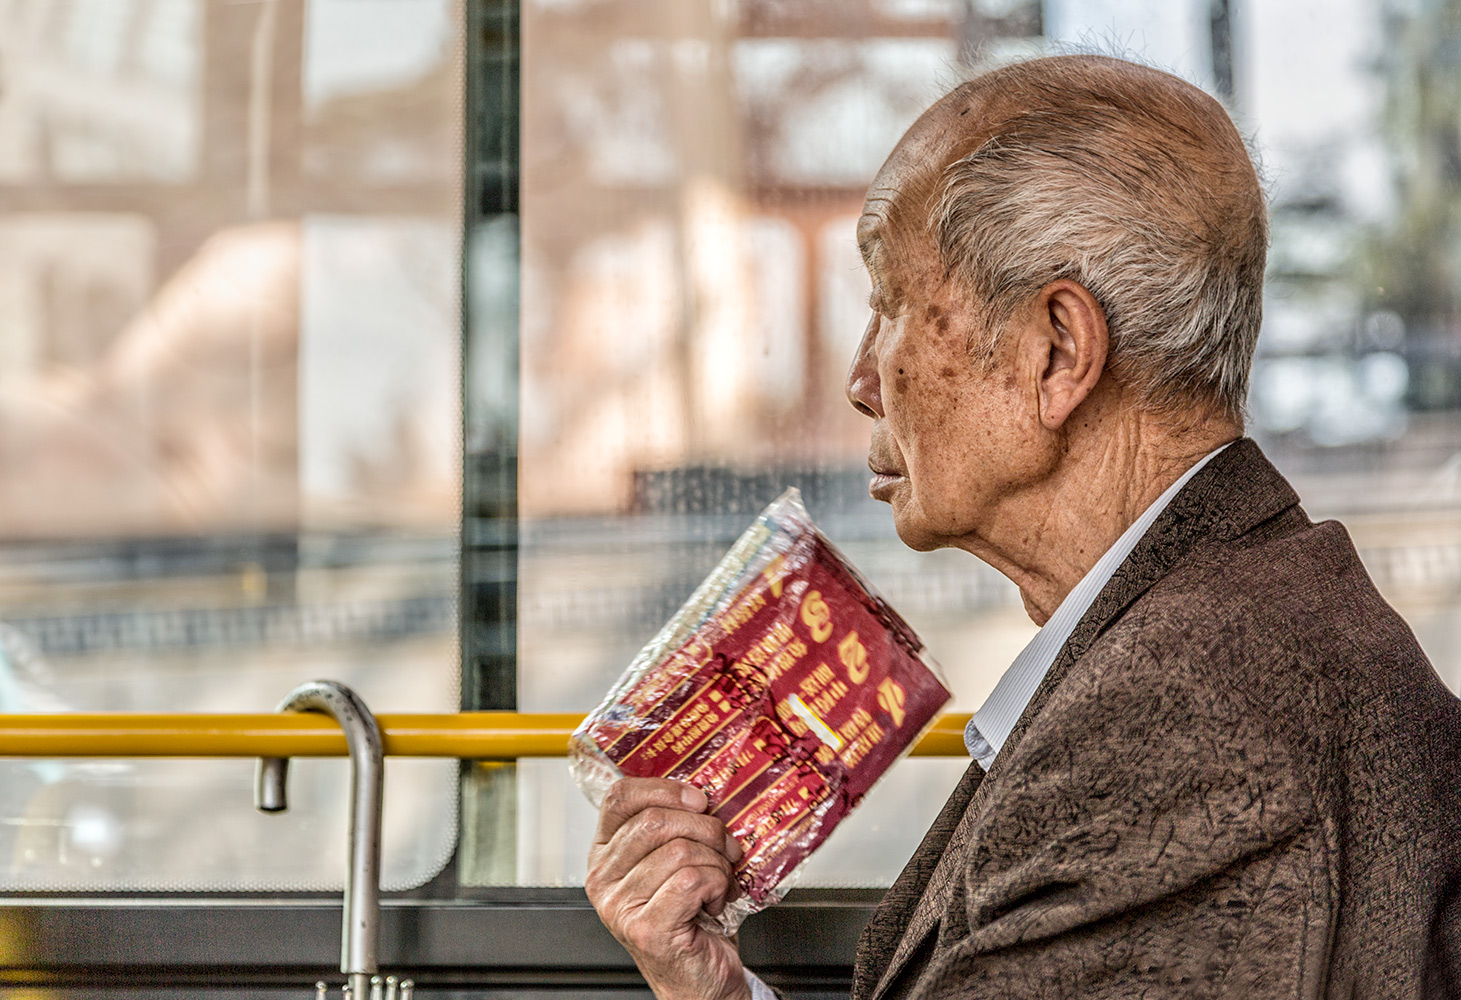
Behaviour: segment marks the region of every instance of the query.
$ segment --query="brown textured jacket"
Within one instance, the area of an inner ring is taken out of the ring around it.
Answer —
[[[1046,998],[1461,998],[1461,704],[1440,682],[1403,620],[1379,597],[1340,524],[1309,522],[1291,488],[1248,439],[1221,453],[1176,496],[1094,602],[1049,671],[986,776],[973,764],[865,930],[858,951],[853,1000],[893,997]]]

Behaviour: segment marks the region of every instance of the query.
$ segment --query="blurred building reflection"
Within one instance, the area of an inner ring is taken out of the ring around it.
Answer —
[[[293,685],[317,675],[336,676],[390,707],[448,711],[458,704],[455,607],[461,419],[459,408],[462,10],[448,0],[361,4],[348,0],[3,0],[0,4],[0,620],[5,620],[4,709],[268,710]],[[343,786],[333,764],[308,765],[299,810],[281,823],[253,817],[243,762],[0,765],[0,886],[235,887],[266,882],[303,887],[336,882],[342,861]],[[386,881],[406,885],[430,877],[453,849],[453,830],[420,817],[452,814],[455,767],[408,762],[401,800],[419,819],[397,816]],[[195,808],[200,787],[218,799],[218,811]]]

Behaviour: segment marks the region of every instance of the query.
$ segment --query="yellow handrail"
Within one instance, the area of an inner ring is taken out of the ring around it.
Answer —
[[[333,720],[318,714],[208,714],[64,713],[60,714],[0,714],[0,757],[54,758],[69,757],[157,757],[346,756],[346,740]],[[584,717],[577,713],[462,712],[450,714],[379,714],[386,755],[395,756],[511,760],[522,757],[560,757],[566,754],[569,735]],[[962,737],[968,714],[941,715],[910,751],[918,756],[961,756],[966,753]]]

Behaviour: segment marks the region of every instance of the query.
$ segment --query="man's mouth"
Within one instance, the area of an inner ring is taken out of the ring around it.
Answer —
[[[875,499],[886,499],[884,495],[895,485],[905,477],[900,473],[890,469],[883,468],[869,461],[869,468],[873,475],[869,484],[869,495]]]

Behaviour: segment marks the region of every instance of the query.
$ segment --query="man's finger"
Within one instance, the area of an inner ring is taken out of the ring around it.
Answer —
[[[697,841],[678,839],[661,846],[647,856],[618,882],[618,890],[625,899],[649,900],[682,869],[701,867],[713,869],[722,873],[728,879],[732,877],[732,865],[721,853]]]
[[[594,841],[595,845],[606,845],[622,825],[633,816],[650,808],[673,809],[702,814],[709,804],[703,792],[685,783],[659,778],[622,778],[610,787],[605,796],[600,812]]]
[[[675,809],[652,807],[638,812],[621,825],[607,845],[597,845],[591,850],[592,864],[598,876],[615,881],[628,873],[654,852],[677,841],[694,842],[730,861],[724,825],[716,817]]]
[[[727,870],[711,866],[694,866],[680,869],[668,877],[644,907],[643,916],[655,926],[666,927],[681,927],[693,921],[702,908],[713,915],[721,910],[730,897],[734,881]]]

